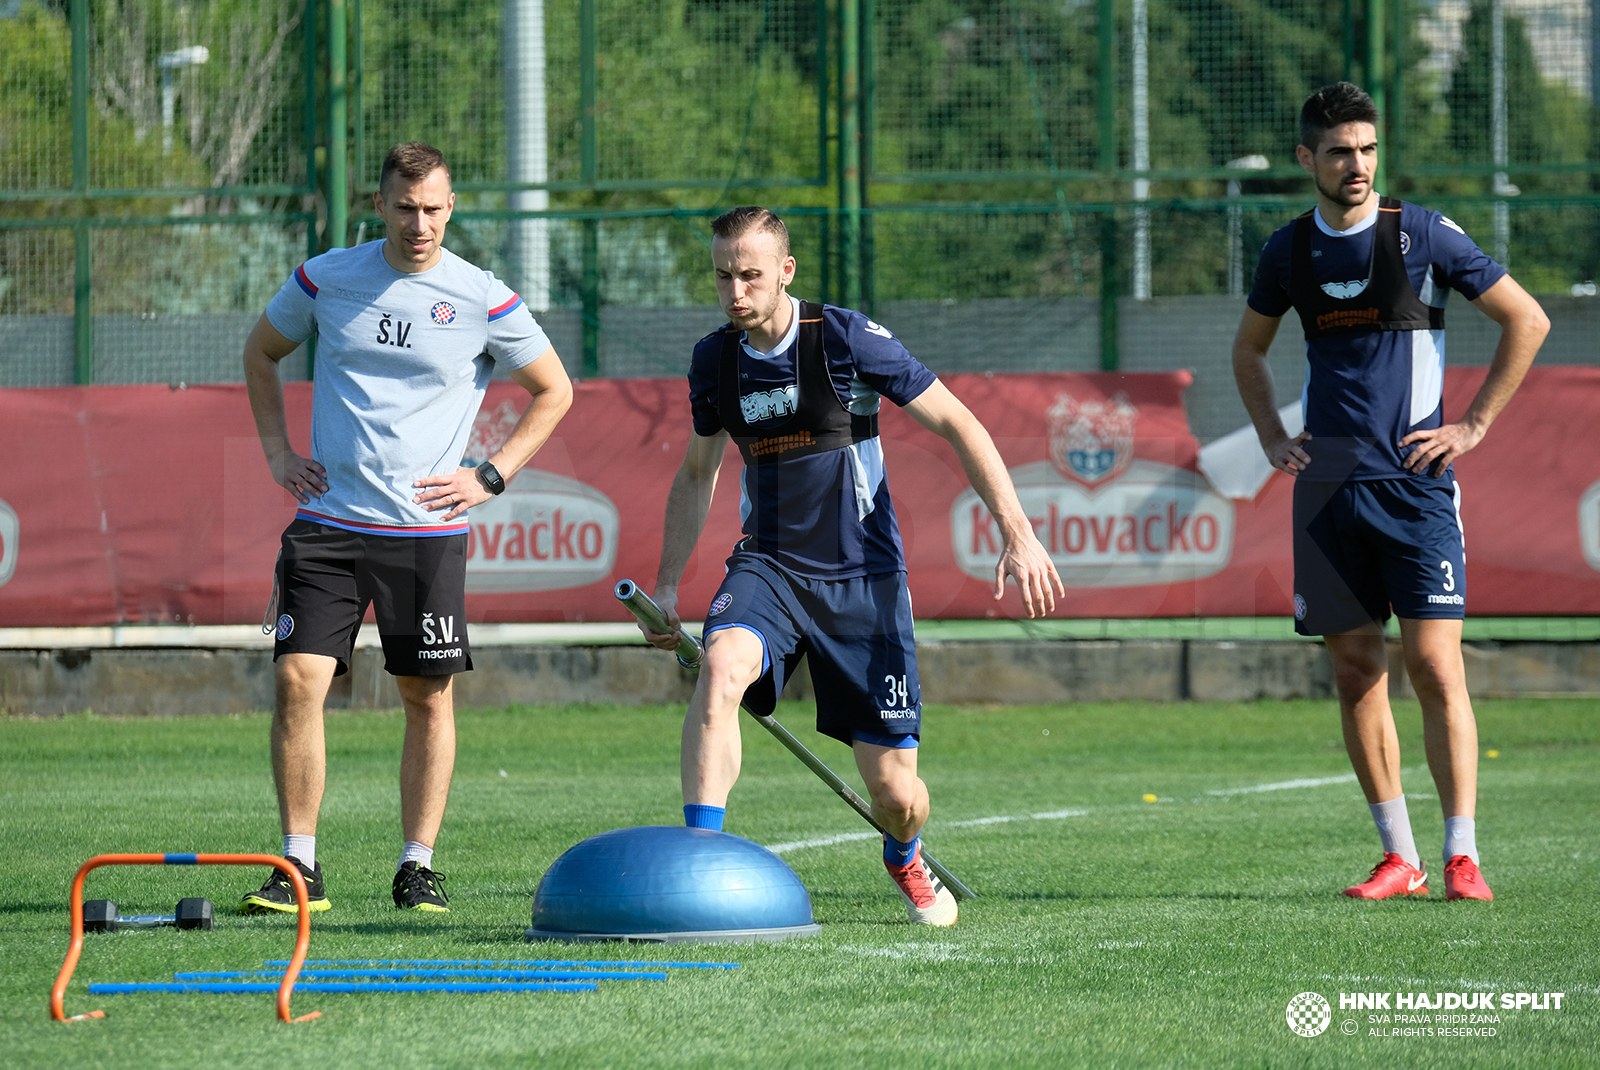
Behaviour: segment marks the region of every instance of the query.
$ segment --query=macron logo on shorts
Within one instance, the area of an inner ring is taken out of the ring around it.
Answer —
[[[283,614],[278,620],[275,632],[275,637],[279,642],[287,639],[294,629],[294,620],[289,614]]]

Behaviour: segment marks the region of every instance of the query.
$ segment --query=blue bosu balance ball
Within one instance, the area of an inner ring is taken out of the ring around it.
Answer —
[[[777,940],[817,933],[809,895],[792,869],[775,854],[754,842],[725,833],[677,826],[645,826],[610,831],[588,838],[568,850],[550,866],[535,893],[529,939],[585,942],[611,940],[666,943]]]

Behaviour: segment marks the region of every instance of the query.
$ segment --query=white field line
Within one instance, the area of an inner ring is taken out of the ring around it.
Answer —
[[[1211,790],[1206,793],[1211,796],[1229,796],[1241,794],[1258,793],[1323,786],[1331,784],[1354,782],[1358,777],[1353,773],[1333,777],[1301,779],[1237,788]]]
[[[1017,815],[1001,815],[951,822],[940,822],[934,829],[975,827],[1031,820],[1055,820],[1088,815],[1093,811],[1088,808],[1071,808]],[[1207,796],[1222,796],[1308,788],[1356,781],[1354,773],[1324,778],[1306,778],[1238,788],[1212,790],[1207,792]],[[797,850],[830,846],[841,843],[873,839],[879,837],[877,832],[854,832],[829,835],[768,845],[767,849],[778,855]]]

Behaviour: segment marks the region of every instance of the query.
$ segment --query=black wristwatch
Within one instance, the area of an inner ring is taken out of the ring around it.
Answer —
[[[475,469],[479,480],[491,495],[500,495],[506,488],[505,481],[493,463],[485,462]]]

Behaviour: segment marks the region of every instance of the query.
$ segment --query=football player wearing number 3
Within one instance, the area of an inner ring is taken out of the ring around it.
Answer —
[[[1302,109],[1298,160],[1316,182],[1318,205],[1267,241],[1233,350],[1235,378],[1271,465],[1294,476],[1295,618],[1298,633],[1324,636],[1334,669],[1346,746],[1382,841],[1384,855],[1368,880],[1345,890],[1348,896],[1369,899],[1428,894],[1427,877],[1415,844],[1401,786],[1398,741],[1388,697],[1388,664],[1383,628],[1392,607],[1399,619],[1405,665],[1422,707],[1425,749],[1445,818],[1444,881],[1447,900],[1493,898],[1480,870],[1475,835],[1477,736],[1460,647],[1466,602],[1464,536],[1452,460],[1478,444],[1521,382],[1550,326],[1538,304],[1452,220],[1434,212],[1375,193],[1378,114],[1369,95],[1343,81],[1316,91]],[[1450,289],[1460,292],[1503,329],[1488,376],[1458,423],[1443,421],[1444,304]],[[1267,353],[1284,313],[1294,307],[1306,337],[1307,377],[1302,397],[1305,431],[1290,437],[1278,415]]]
[[[922,710],[904,559],[876,428],[880,399],[887,397],[952,445],[969,478],[996,520],[1005,542],[996,568],[995,599],[1002,599],[1007,576],[1016,581],[1028,617],[1045,616],[1065,589],[1023,511],[1002,460],[980,422],[888,330],[855,311],[799,301],[786,293],[796,268],[783,222],[764,208],[734,208],[713,223],[712,261],[727,325],[695,345],[689,375],[693,430],[686,456],[669,493],[655,600],[678,631],[677,587],[704,525],[727,442],[731,436],[745,460],[740,482],[743,533],[705,618],[705,662],[684,724],[681,759],[684,811],[689,826],[721,830],[727,797],[740,771],[739,706],[770,715],[787,678],[806,655],[817,700],[819,731],[851,746],[877,821],[885,828],[884,861],[914,923],[951,926],[957,920],[957,902],[922,860],[918,836],[929,815],[929,792],[916,772]],[[652,644],[670,651],[678,640],[641,627]]]

